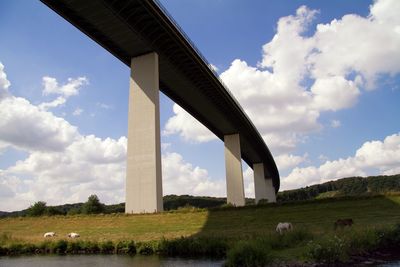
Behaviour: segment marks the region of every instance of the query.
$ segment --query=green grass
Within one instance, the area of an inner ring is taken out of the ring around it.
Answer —
[[[369,229],[374,229],[390,227],[400,222],[400,196],[387,196],[335,199],[325,199],[295,203],[277,204],[271,204],[238,208],[231,207],[207,210],[186,209],[179,211],[154,214],[130,215],[119,214],[99,215],[88,215],[10,218],[0,219],[0,246],[16,246],[20,244],[27,244],[22,250],[31,251],[32,245],[39,246],[46,240],[52,240],[61,251],[68,249],[76,245],[68,243],[66,246],[61,240],[65,240],[68,232],[77,232],[81,235],[79,247],[86,247],[97,242],[99,251],[110,253],[117,250],[117,244],[123,244],[124,250],[128,250],[127,241],[134,240],[137,253],[153,253],[159,250],[166,254],[173,255],[207,255],[216,250],[220,251],[217,256],[225,255],[228,248],[235,250],[239,254],[252,248],[255,244],[249,244],[245,241],[265,243],[266,254],[255,251],[254,259],[270,259],[270,257],[285,261],[298,260],[304,260],[311,240],[317,244],[324,242],[333,248],[337,244],[331,239],[336,235],[348,234],[346,229],[334,233],[333,224],[338,218],[351,218],[355,221],[350,233],[354,240],[346,242],[354,247],[359,243],[365,243],[370,241],[360,238]],[[295,230],[291,233],[281,237],[275,233],[276,223],[285,221],[291,222]],[[53,239],[43,239],[43,233],[54,230],[58,236]],[[314,253],[316,258],[326,252],[318,249],[316,245]],[[370,242],[375,242],[376,235],[374,233]],[[245,240],[239,244],[237,240]],[[230,254],[233,259],[236,254]]]

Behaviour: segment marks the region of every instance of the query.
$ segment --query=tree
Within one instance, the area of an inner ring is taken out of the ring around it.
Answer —
[[[97,196],[98,195],[92,195],[90,196],[89,196],[88,200],[82,207],[82,213],[85,214],[91,214],[102,213],[104,210],[104,204],[102,204]]]
[[[39,216],[44,215],[44,214],[46,211],[46,202],[40,201],[39,201],[29,207],[27,212],[28,216]]]

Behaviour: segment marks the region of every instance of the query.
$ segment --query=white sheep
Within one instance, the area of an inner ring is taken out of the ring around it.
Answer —
[[[73,238],[77,238],[81,236],[77,233],[71,232],[73,233],[70,233],[69,232],[68,237]]]
[[[56,236],[56,233],[55,232],[48,232],[44,234],[45,239],[46,238],[48,237],[52,237]]]

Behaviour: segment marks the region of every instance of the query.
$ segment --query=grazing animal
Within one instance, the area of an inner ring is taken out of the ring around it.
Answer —
[[[55,232],[48,232],[44,234],[45,239],[46,238],[48,237],[52,237],[56,236],[56,233]]]
[[[354,223],[352,219],[338,219],[334,224],[334,229],[336,230],[338,227],[343,228],[347,226],[351,227],[353,224]]]
[[[69,232],[68,237],[73,238],[78,238],[81,236],[77,233],[72,233],[74,232],[70,233]]]
[[[276,233],[277,231],[280,235],[281,234],[285,232],[293,229],[293,227],[291,223],[287,222],[281,223],[282,222],[278,223],[277,227],[276,228]]]

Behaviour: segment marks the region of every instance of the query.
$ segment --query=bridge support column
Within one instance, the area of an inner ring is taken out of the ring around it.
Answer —
[[[253,164],[254,178],[255,194],[255,199],[256,205],[260,200],[265,199],[270,203],[276,202],[276,196],[274,187],[272,183],[272,179],[266,179],[265,177],[264,168],[264,164],[262,163],[256,163],[258,164]]]
[[[230,135],[224,135],[225,151],[226,180],[227,188],[227,203],[230,203],[236,206],[244,206],[245,204],[243,177],[242,169],[241,160],[240,139],[239,134],[234,134]]]
[[[128,129],[127,164],[126,169],[126,196],[125,213],[145,213],[163,211],[161,160],[160,137],[159,85],[158,56],[155,52],[131,59],[131,70],[129,100]]]

